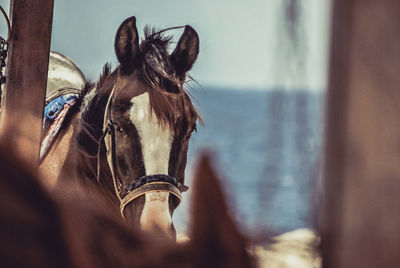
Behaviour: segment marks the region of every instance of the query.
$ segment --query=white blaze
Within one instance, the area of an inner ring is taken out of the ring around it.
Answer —
[[[170,155],[173,138],[172,133],[169,127],[160,125],[156,116],[150,108],[149,94],[147,92],[135,97],[131,100],[132,106],[130,112],[130,118],[137,130],[140,138],[142,153],[146,175],[163,174],[168,174],[169,159]],[[168,233],[172,220],[169,211],[169,205],[168,201],[169,193],[157,191],[145,194],[145,203],[140,221],[142,228],[148,230],[157,228]]]

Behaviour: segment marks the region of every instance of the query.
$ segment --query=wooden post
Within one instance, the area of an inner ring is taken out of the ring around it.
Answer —
[[[14,147],[32,167],[37,168],[38,165],[40,141],[42,126],[43,109],[45,97],[49,55],[52,25],[53,5],[53,0],[29,1],[31,0],[11,0],[10,7],[10,13],[12,29],[12,36],[9,48],[7,68],[7,80],[2,108],[4,113],[1,127],[4,139]]]
[[[324,211],[323,240],[323,267],[334,268],[353,267],[399,267],[400,261],[400,130],[400,2],[396,0],[335,0],[333,4],[333,23],[329,87],[328,98],[325,175],[326,205]]]

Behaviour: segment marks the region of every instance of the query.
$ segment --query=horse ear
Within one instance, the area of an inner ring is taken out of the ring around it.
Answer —
[[[208,155],[203,155],[195,175],[192,187],[194,191],[193,195],[191,232],[190,236],[194,259],[195,264],[199,264],[194,267],[206,267],[210,266],[217,267],[254,267],[253,261],[246,249],[247,241],[240,233],[235,223],[229,214],[222,189],[214,172],[211,167]]]
[[[115,45],[114,43],[117,58],[120,63],[124,68],[129,70],[133,67],[139,52],[139,39],[137,30],[136,25],[136,19],[133,15],[133,17],[127,18],[119,27],[116,34],[115,41]]]
[[[197,58],[199,51],[199,38],[197,33],[190,25],[186,25],[184,32],[181,37],[175,49],[171,55],[171,60],[174,66],[178,76],[183,76],[186,72],[190,70]]]

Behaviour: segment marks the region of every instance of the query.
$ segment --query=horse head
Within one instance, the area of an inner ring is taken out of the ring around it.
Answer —
[[[120,202],[121,213],[127,221],[135,224],[146,230],[156,230],[174,236],[175,231],[172,222],[172,213],[181,201],[181,192],[188,188],[184,185],[184,174],[187,158],[188,142],[199,118],[198,114],[183,86],[188,72],[196,60],[199,50],[199,39],[195,30],[187,25],[173,52],[169,54],[167,49],[171,39],[163,36],[160,32],[145,30],[145,37],[140,44],[135,17],[130,17],[119,26],[115,39],[115,50],[119,65],[113,73],[108,69],[97,84],[89,102],[82,113],[82,120],[91,121],[87,118],[96,115],[97,129],[101,121],[102,135],[93,133],[94,140],[100,140],[98,147],[86,144],[87,149],[93,156],[97,147],[100,168],[98,174],[99,180],[108,180],[107,184]],[[78,137],[78,144],[88,142],[89,138],[84,138],[86,134],[82,132]],[[109,172],[104,171],[104,163],[108,164]],[[91,109],[96,105],[98,109]]]

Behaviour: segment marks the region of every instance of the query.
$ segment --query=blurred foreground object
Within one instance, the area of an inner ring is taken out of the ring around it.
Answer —
[[[1,134],[6,133],[8,141],[27,163],[37,168],[39,159],[39,150],[42,125],[43,108],[45,99],[46,85],[52,24],[53,6],[53,0],[33,1],[15,0],[11,0],[10,7],[10,15],[12,30],[11,39],[9,42],[6,81],[1,114],[2,119],[0,123]]]
[[[221,186],[210,164],[210,156],[204,155],[200,160],[193,184],[192,188],[194,191],[192,206],[193,213],[190,236],[194,252],[202,252],[201,254],[193,256],[199,267],[251,267],[252,261],[247,251],[248,243],[240,233],[238,228],[230,215]],[[209,266],[214,263],[215,266]]]
[[[52,196],[41,186],[31,173],[13,153],[12,149],[0,145],[0,219],[0,256],[3,267],[239,267],[254,267],[254,262],[246,250],[247,244],[229,215],[220,186],[210,166],[206,157],[202,158],[194,183],[193,225],[191,231],[191,240],[178,244],[168,239],[156,239],[150,234],[129,228],[120,217],[116,217],[102,196],[88,198],[72,191],[72,184],[65,196]]]
[[[323,209],[324,218],[323,225],[323,267],[329,268],[378,267],[400,267],[400,215],[397,208],[400,203],[400,136],[400,93],[399,89],[400,81],[400,33],[400,2],[392,0],[372,1],[339,0],[333,2],[333,26],[331,39],[330,72],[328,97],[325,176],[326,205]]]

